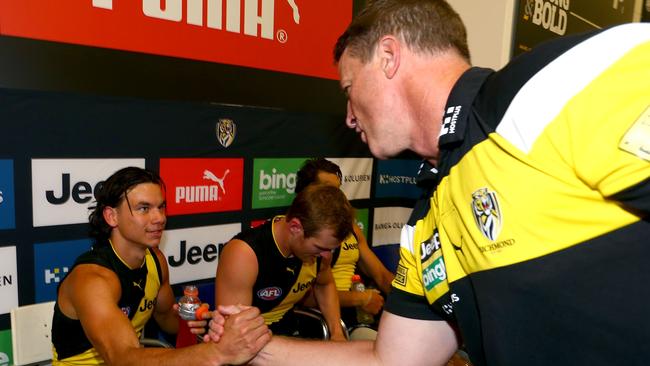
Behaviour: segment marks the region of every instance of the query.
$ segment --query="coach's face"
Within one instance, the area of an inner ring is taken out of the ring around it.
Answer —
[[[391,67],[390,60],[383,56],[382,50],[378,50],[369,62],[365,63],[346,50],[340,58],[338,66],[340,77],[340,85],[347,97],[347,110],[346,123],[348,127],[356,130],[364,142],[368,144],[370,149],[374,156],[384,159],[395,155],[408,148],[408,132],[401,122],[401,115],[400,100],[397,93],[399,85],[394,73],[387,71],[387,67]]]

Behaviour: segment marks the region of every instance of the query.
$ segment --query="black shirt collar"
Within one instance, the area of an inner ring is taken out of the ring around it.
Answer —
[[[445,108],[439,140],[439,147],[441,150],[449,145],[460,143],[464,139],[468,121],[468,117],[471,112],[472,105],[487,76],[494,72],[493,70],[484,68],[473,67],[463,73],[452,89]]]

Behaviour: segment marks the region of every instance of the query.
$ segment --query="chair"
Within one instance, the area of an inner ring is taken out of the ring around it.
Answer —
[[[163,340],[159,338],[149,338],[141,337],[139,341],[139,342],[143,347],[148,348],[174,348],[174,346],[164,340]]]
[[[51,327],[54,308],[54,301],[22,306],[10,310],[13,360],[16,366],[31,364],[49,364],[52,357]]]
[[[325,340],[330,340],[330,331],[323,315],[318,309],[303,307],[297,307],[292,309],[298,322],[299,332],[301,338],[313,338]],[[345,338],[349,340],[349,335],[345,323],[341,319],[341,324]]]
[[[375,340],[377,336],[377,331],[369,326],[360,324],[355,326],[348,329],[349,335],[348,340]]]

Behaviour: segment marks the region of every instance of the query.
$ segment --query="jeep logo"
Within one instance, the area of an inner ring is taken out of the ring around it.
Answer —
[[[298,283],[292,290],[292,292],[297,293],[305,291],[311,288],[312,284],[315,280],[316,279],[312,279],[312,280],[305,283]]]
[[[435,229],[433,234],[431,238],[421,243],[421,261],[423,262],[430,258],[435,251],[439,250],[441,246],[439,238],[439,234],[437,229]]]
[[[212,262],[216,260],[218,256],[218,247],[214,244],[208,244],[203,248],[199,246],[188,246],[185,240],[181,240],[180,243],[178,258],[172,256],[168,256],[168,264],[173,267],[178,267],[182,265],[187,261],[189,264],[194,265],[204,260],[206,262]]]
[[[46,190],[46,198],[49,203],[56,205],[64,204],[66,202],[72,197],[75,202],[80,204],[89,202],[101,187],[104,181],[96,182],[94,190],[90,183],[81,181],[74,184],[71,190],[71,183],[70,174],[64,173],[62,176],[61,192],[58,198],[55,194],[54,190]]]
[[[140,312],[144,312],[153,309],[156,303],[156,299],[151,300],[144,298],[143,301],[142,306],[138,309]]]

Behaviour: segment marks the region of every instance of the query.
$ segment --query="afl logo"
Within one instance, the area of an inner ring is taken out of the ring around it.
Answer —
[[[278,287],[266,287],[268,288],[260,289],[257,293],[258,298],[262,299],[263,300],[270,301],[274,300],[278,298],[282,295],[282,289]]]
[[[128,307],[122,307],[121,310],[125,316],[126,315],[128,318],[130,314],[130,306],[126,306]]]

